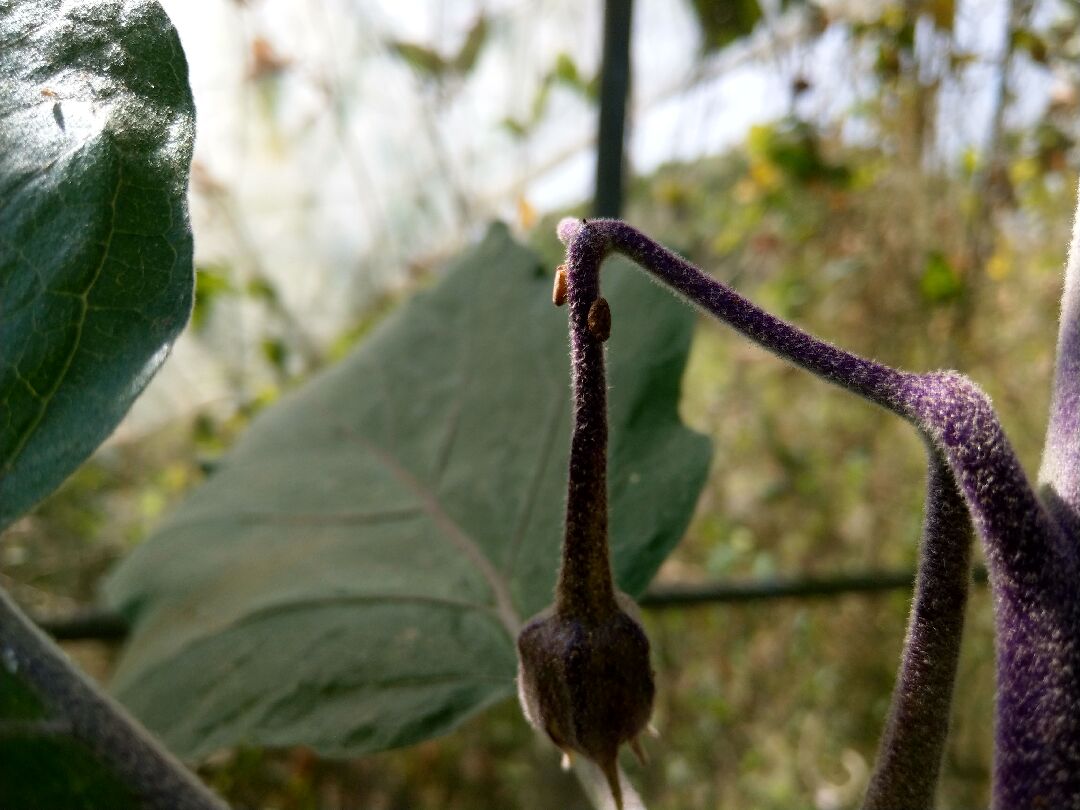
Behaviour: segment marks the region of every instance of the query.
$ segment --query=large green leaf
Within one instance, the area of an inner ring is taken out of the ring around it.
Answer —
[[[194,757],[231,744],[310,745],[335,756],[405,745],[448,730],[469,715],[513,692],[515,627],[551,600],[558,559],[570,430],[566,313],[550,306],[551,272],[498,225],[432,288],[416,296],[349,358],[261,416],[217,471],[108,581],[107,597],[134,619],[134,634],[119,664],[114,685],[118,696],[177,751]],[[639,594],[684,531],[708,466],[708,442],[680,425],[675,409],[693,321],[690,310],[626,266],[607,269],[605,287],[615,317],[611,342],[612,518],[617,576],[624,590]]]
[[[185,205],[195,117],[184,57],[175,31],[158,5],[147,0],[62,2],[58,0],[0,0],[0,485],[0,530],[53,489],[109,435],[161,362],[190,313],[193,282],[191,234]]]
[[[49,492],[109,434],[158,365],[186,319],[192,300],[191,236],[184,203],[194,116],[184,59],[174,28],[156,3],[0,1],[0,530]],[[5,652],[0,674],[0,806],[46,810],[120,810],[141,806],[124,782],[69,733],[67,718],[54,715],[43,698],[28,687]]]

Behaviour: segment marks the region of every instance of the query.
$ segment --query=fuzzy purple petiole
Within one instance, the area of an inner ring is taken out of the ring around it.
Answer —
[[[981,541],[988,564],[994,601],[998,680],[993,799],[994,808],[1080,808],[1080,590],[1077,586],[1076,518],[1080,495],[1080,284],[1075,244],[1066,283],[1054,402],[1043,467],[1045,506],[1032,489],[984,392],[958,372],[906,373],[847,352],[774,317],[619,220],[566,220],[559,224],[558,233],[565,245],[572,307],[576,288],[598,297],[600,264],[612,252],[622,253],[697,306],[779,356],[904,418],[922,434],[929,458],[926,511],[917,588],[890,713],[864,807],[872,810],[931,806],[946,734],[966,599],[972,523]],[[591,388],[578,382],[593,373],[588,357],[573,353],[575,390]],[[589,489],[588,474],[572,460],[570,498]],[[568,544],[572,535],[568,508]]]
[[[556,304],[568,303],[574,403],[568,491],[562,558],[553,605],[526,623],[517,638],[519,698],[526,717],[569,757],[576,752],[595,763],[605,777],[617,810],[624,808],[617,761],[620,748],[626,743],[643,759],[638,739],[647,726],[652,710],[654,687],[648,638],[637,620],[634,603],[614,586],[609,554],[606,469],[607,447],[607,398],[603,345],[611,331],[611,315],[606,300],[599,295],[599,275],[560,271],[553,299]],[[603,256],[593,256],[597,268]]]

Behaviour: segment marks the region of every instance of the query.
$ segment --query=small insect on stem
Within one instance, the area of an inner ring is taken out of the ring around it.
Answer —
[[[48,87],[43,87],[41,90],[41,95],[46,98],[55,99],[59,97],[58,93],[52,89]]]
[[[556,270],[552,295],[553,304],[557,307],[563,306],[567,300],[567,277],[566,264],[561,264]]]
[[[599,296],[590,307],[587,318],[588,329],[600,342],[606,342],[611,335],[611,310],[605,298]]]

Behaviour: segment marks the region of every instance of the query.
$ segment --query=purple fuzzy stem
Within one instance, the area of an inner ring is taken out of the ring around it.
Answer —
[[[612,250],[624,253],[662,281],[725,323],[776,354],[907,419],[923,434],[932,455],[943,456],[957,491],[962,494],[984,546],[994,595],[998,674],[994,808],[1080,808],[1080,592],[1075,545],[1062,528],[1068,524],[1051,518],[1035,495],[1002,430],[988,398],[974,383],[956,372],[904,373],[839,349],[772,316],[626,224],[614,220],[562,221],[557,229],[572,255],[585,255],[597,263]],[[1075,475],[1079,443],[1072,418],[1080,382],[1071,365],[1080,354],[1080,337],[1075,332],[1069,283],[1063,317],[1063,354],[1054,401],[1063,401],[1060,430],[1050,429],[1066,447],[1060,465]],[[926,684],[925,695],[897,692],[902,699],[942,707],[950,702],[944,679],[917,671],[917,656],[904,656],[899,681]],[[914,743],[901,734],[886,739],[893,762],[922,760],[921,768],[934,773],[939,766],[939,746],[901,752],[895,747]],[[940,710],[933,734],[944,737],[949,713]],[[930,662],[945,675],[955,669],[955,659]],[[950,603],[954,622],[962,617],[963,599]],[[941,550],[924,550],[923,561],[928,565]],[[1064,499],[1068,489],[1057,483],[1059,495]],[[877,779],[892,778],[878,770]]]
[[[593,620],[616,611],[607,540],[608,527],[606,476],[607,429],[606,386],[603,342],[589,329],[588,317],[591,306],[599,296],[599,267],[604,255],[590,242],[578,241],[568,249],[567,272],[567,295],[571,345],[571,364],[574,401],[574,424],[571,448],[562,564],[556,589],[555,611],[565,614],[571,609],[578,613],[586,611]]]
[[[915,593],[902,660],[876,762],[862,810],[902,810],[933,807],[939,767],[947,735],[947,722],[957,667],[970,574],[972,526],[964,500],[942,455],[930,450],[923,534]]]
[[[903,379],[909,376],[881,364],[859,357],[820,340],[768,313],[631,227],[618,220],[590,220],[583,226],[580,221],[564,220],[559,225],[560,238],[569,235],[568,249],[572,255],[576,244],[587,242],[605,255],[612,251],[623,253],[692,302],[769,350],[836,384],[849,389],[892,410],[897,411],[896,393]]]
[[[997,653],[997,693],[993,807],[1002,810],[1039,807],[1080,809],[1080,622],[1075,546],[1039,503],[1002,430],[988,398],[971,382],[955,372],[936,372],[912,380],[904,394],[915,421],[934,446],[941,449],[966,500],[986,554],[994,600]]]
[[[1075,535],[1080,527],[1080,207],[1078,207],[1066,268],[1061,310],[1055,374],[1048,426],[1039,476],[1046,502],[1056,518]]]

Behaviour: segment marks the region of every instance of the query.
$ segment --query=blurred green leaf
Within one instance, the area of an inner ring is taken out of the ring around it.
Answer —
[[[500,126],[509,134],[514,137],[519,139],[525,137],[531,128],[531,122],[523,122],[511,117],[506,117],[500,122]]]
[[[1068,165],[1067,156],[1068,152],[1074,145],[1074,138],[1053,122],[1048,120],[1043,120],[1038,123],[1031,134],[1039,164],[1043,172],[1065,170]]]
[[[389,50],[408,64],[419,73],[431,79],[442,80],[449,74],[466,75],[473,70],[486,43],[489,30],[488,18],[481,13],[472,25],[458,53],[451,58],[444,57],[432,48],[403,40],[392,40],[387,43]]]
[[[705,53],[717,50],[750,33],[761,18],[762,14],[758,0],[691,0],[691,4],[698,21],[702,36],[702,48]]]
[[[526,127],[530,128],[536,125],[542,118],[545,112],[550,98],[552,82],[549,75],[539,86],[533,100],[531,108],[531,115]]]
[[[845,165],[829,163],[822,154],[819,134],[813,125],[805,121],[790,117],[770,125],[753,126],[747,143],[752,154],[766,160],[785,174],[789,179],[802,184],[821,182],[839,186],[846,186],[851,180],[851,171]]]
[[[1027,52],[1031,59],[1040,64],[1046,64],[1048,56],[1048,50],[1045,40],[1037,33],[1029,29],[1013,29],[1010,38],[1011,49]]]
[[[590,80],[583,77],[572,57],[564,52],[559,52],[552,68],[545,74],[534,95],[528,119],[522,120],[506,117],[500,125],[515,137],[522,138],[531,132],[542,119],[547,109],[553,85],[560,84],[576,92],[590,102],[596,102],[599,92],[599,73]]]
[[[409,66],[419,73],[435,79],[441,78],[447,71],[448,65],[441,55],[432,49],[413,43],[402,41],[392,41],[388,43],[390,51],[406,62]]]
[[[552,71],[552,75],[557,80],[576,87],[580,87],[583,83],[576,64],[570,55],[564,52],[560,52],[557,57],[555,65]]]
[[[925,0],[925,8],[937,28],[943,31],[951,31],[953,27],[955,16],[955,0]]]
[[[289,348],[285,342],[279,338],[273,337],[269,337],[262,340],[260,344],[261,351],[264,357],[277,372],[284,373],[289,354]]]
[[[279,305],[280,301],[276,287],[268,280],[262,277],[256,277],[247,282],[245,286],[245,291],[252,299],[264,302],[274,306]]]
[[[435,284],[395,312],[347,359],[262,414],[209,480],[110,576],[106,590],[109,601],[133,618],[134,633],[116,672],[115,691],[144,721],[184,755],[196,756],[233,744],[309,745],[326,754],[344,756],[404,745],[447,731],[475,712],[514,693],[516,625],[550,602],[558,564],[570,430],[566,313],[550,305],[551,272],[498,225]],[[693,312],[634,270],[614,260],[604,274],[615,322],[610,344],[612,529],[617,580],[631,594],[640,593],[684,531],[708,468],[708,442],[679,424],[676,408],[693,322]]]
[[[174,30],[156,3],[134,0],[124,3],[24,0],[0,5],[0,195],[0,530],[50,492],[109,435],[165,357],[188,317],[192,300],[192,243],[185,202],[195,115],[184,58]]]
[[[546,86],[557,82],[575,91],[588,100],[593,102],[597,100],[599,92],[599,72],[591,79],[585,77],[578,68],[576,63],[569,54],[562,52],[557,55],[555,66],[550,71],[546,80]],[[535,112],[535,116],[540,117]]]
[[[894,42],[882,42],[878,46],[875,62],[875,72],[880,76],[884,78],[895,78],[900,74],[901,62],[900,50]]]
[[[945,256],[939,252],[932,252],[928,257],[920,281],[920,290],[923,297],[928,303],[937,304],[946,303],[957,299],[964,292],[964,283],[958,272],[954,269]]]
[[[477,63],[480,54],[487,39],[489,28],[487,19],[485,15],[480,15],[471,27],[461,48],[453,61],[453,69],[460,74],[465,75],[471,72]]]
[[[197,331],[202,330],[217,302],[221,297],[235,295],[237,291],[230,278],[225,268],[199,267],[195,276],[195,300],[191,319],[192,327]]]

